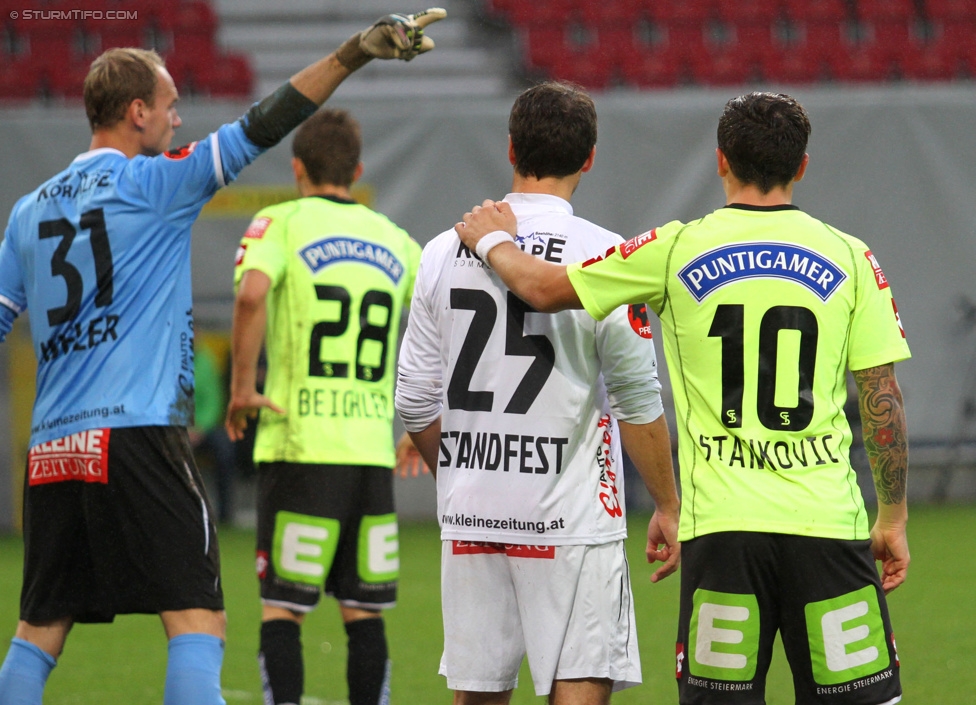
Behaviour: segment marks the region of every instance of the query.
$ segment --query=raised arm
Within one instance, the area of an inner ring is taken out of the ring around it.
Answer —
[[[434,48],[434,42],[424,34],[424,27],[447,16],[442,8],[432,8],[412,15],[393,14],[382,17],[369,27],[349,38],[334,52],[294,74],[289,81],[251,108],[242,119],[245,134],[254,145],[266,149],[275,145],[286,135],[317,110],[350,74],[374,58],[409,60]]]
[[[463,220],[455,225],[455,230],[466,246],[490,266],[516,295],[541,312],[553,312],[569,309],[583,309],[579,298],[568,277],[566,267],[535,258],[525,253],[515,245],[514,238],[517,232],[516,218],[508,203],[486,200],[481,206],[477,206],[463,216]]]
[[[910,561],[906,528],[908,516],[907,499],[908,447],[906,420],[902,395],[895,376],[893,363],[880,366],[853,372],[858,391],[860,413],[865,448],[871,467],[878,503],[878,517],[871,531],[872,550],[876,559],[882,562],[882,584],[886,594],[904,582]]]

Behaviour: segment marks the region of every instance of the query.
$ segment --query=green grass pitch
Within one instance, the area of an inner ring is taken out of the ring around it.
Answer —
[[[913,561],[907,583],[888,598],[901,658],[905,703],[976,703],[976,506],[925,507],[913,508],[909,531]],[[80,705],[122,702],[132,705],[161,702],[166,656],[164,636],[157,617],[124,615],[112,625],[80,625],[75,628],[47,687],[45,703]],[[450,702],[450,694],[437,670],[441,649],[439,579],[439,538],[433,523],[404,523],[401,527],[401,581],[398,607],[386,614],[393,667],[393,703],[416,705]],[[652,586],[642,555],[647,516],[631,517],[629,546],[645,684],[615,695],[613,703],[675,703],[674,646],[678,601],[678,576]],[[222,530],[221,544],[229,627],[222,685],[228,705],[263,702],[255,658],[260,610],[253,567],[253,531]],[[309,618],[303,631],[306,666],[306,705],[338,705],[345,702],[345,637],[334,603],[327,599]],[[0,536],[0,653],[4,653],[16,624],[23,548],[19,536]],[[786,660],[778,649],[770,674],[767,705],[787,705],[794,700]],[[545,702],[534,696],[526,667],[512,702],[517,704]]]

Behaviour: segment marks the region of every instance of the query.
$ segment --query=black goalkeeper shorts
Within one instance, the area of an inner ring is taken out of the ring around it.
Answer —
[[[69,617],[78,622],[111,622],[116,614],[149,613],[196,608],[223,610],[218,543],[212,510],[192,454],[185,428],[155,426],[89,430],[31,448],[28,460],[24,512],[25,575],[21,598],[21,619],[33,623]]]

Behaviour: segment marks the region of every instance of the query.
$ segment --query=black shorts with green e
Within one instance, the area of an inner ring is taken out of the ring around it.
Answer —
[[[197,608],[223,610],[219,553],[213,516],[184,427],[151,426],[87,430],[33,447],[28,455],[24,520],[25,568],[21,599],[21,620],[39,622],[69,617],[78,622],[111,622],[116,614],[153,613]]]
[[[257,568],[263,604],[304,612],[316,607],[322,590],[346,606],[375,610],[395,605],[399,569],[398,530],[394,506],[392,469],[384,467],[286,463],[261,463],[258,478]]]
[[[899,663],[886,604],[869,541],[848,541],[780,534],[745,532],[722,532],[699,537],[682,544],[681,600],[677,651],[677,673],[681,705],[727,704],[758,705],[765,703],[765,685],[775,637],[779,630],[793,675],[796,704],[885,705],[900,701]]]

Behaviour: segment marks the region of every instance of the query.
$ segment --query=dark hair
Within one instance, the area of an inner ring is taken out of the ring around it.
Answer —
[[[802,163],[811,131],[809,119],[803,107],[790,95],[754,92],[731,99],[726,105],[717,128],[718,146],[727,159],[733,175],[742,183],[757,185],[764,194],[776,187],[787,185],[793,180]]]
[[[597,117],[593,101],[581,87],[563,82],[546,82],[525,90],[516,100],[509,117],[509,131],[515,155],[515,170],[519,175],[538,178],[570,176],[583,167],[597,141]]]
[[[135,48],[114,48],[106,51],[94,60],[85,79],[83,91],[86,114],[93,133],[96,128],[109,128],[123,120],[132,101],[140,99],[153,108],[159,68],[165,66],[163,59],[154,51]]]
[[[352,184],[361,154],[361,133],[359,124],[347,111],[339,109],[320,110],[303,122],[296,132],[292,146],[292,154],[303,163],[312,183],[316,185],[330,184],[347,187]]]

